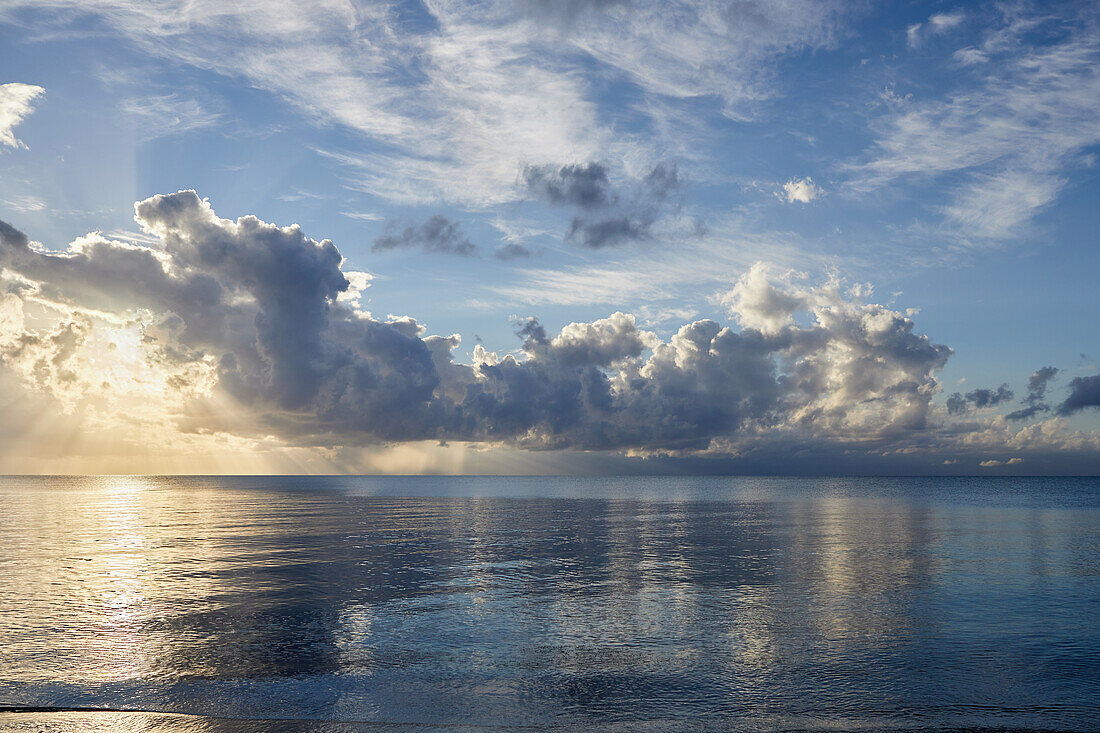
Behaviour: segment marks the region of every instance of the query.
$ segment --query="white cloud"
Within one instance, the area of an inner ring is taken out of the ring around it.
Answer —
[[[380,221],[384,218],[379,215],[369,212],[342,211],[340,214],[345,217],[350,219],[362,221]]]
[[[930,16],[929,21],[930,26],[940,32],[952,29],[961,24],[966,16],[961,12],[955,12],[953,13],[940,13]]]
[[[741,2],[667,0],[622,4],[570,33],[568,40],[601,61],[623,72],[650,91],[666,96],[683,98],[714,95],[723,100],[725,115],[735,119],[750,118],[759,101],[775,95],[768,60],[798,48],[829,47],[839,38],[847,7],[841,2]]]
[[[792,179],[783,185],[783,193],[788,203],[809,203],[823,195],[824,191],[821,187],[817,186],[810,177],[800,179]]]
[[[989,58],[984,52],[974,48],[969,47],[955,51],[953,57],[960,65],[967,66],[988,63]]]
[[[41,86],[19,83],[7,83],[0,85],[0,147],[23,148],[27,147],[13,134],[14,128],[27,116],[33,111],[32,102],[45,91]]]
[[[185,133],[214,125],[221,121],[223,115],[208,110],[197,100],[173,93],[169,94],[135,97],[123,100],[120,105],[121,110],[134,118],[139,127],[142,139],[151,139]]]
[[[907,40],[910,47],[916,47],[920,41],[920,32],[923,24],[918,23],[909,26],[907,29]]]
[[[18,195],[3,200],[3,204],[20,213],[25,213],[45,210],[46,206],[45,202],[31,195]]]
[[[650,168],[666,154],[655,142],[616,134],[600,110],[602,84],[625,78],[639,86],[642,99],[635,110],[658,109],[648,99],[716,98],[727,116],[740,119],[752,116],[761,101],[776,96],[775,59],[789,53],[832,45],[841,34],[848,4],[834,0],[749,1],[730,4],[716,0],[639,0],[629,3],[602,3],[574,16],[534,13],[537,2],[432,0],[423,4],[431,20],[419,31],[399,17],[392,4],[353,5],[342,0],[322,0],[305,7],[251,0],[229,4],[123,0],[43,0],[33,5],[64,25],[75,14],[97,14],[106,25],[148,53],[237,78],[281,96],[319,123],[340,125],[358,133],[363,144],[332,151],[334,159],[349,165],[353,186],[392,201],[414,204],[444,199],[476,208],[515,199],[515,176],[523,164],[542,165],[615,157],[632,170]],[[179,115],[180,127],[212,121],[195,109]],[[11,18],[28,2],[13,2],[0,11]],[[39,30],[51,30],[45,19]]]
[[[777,288],[774,283],[777,277],[772,266],[762,262],[757,262],[735,282],[733,289],[723,295],[721,299],[742,326],[757,329],[764,333],[777,333],[792,324],[794,314],[806,310],[809,302],[808,293],[802,292],[790,286],[792,273],[779,274],[778,279],[786,283],[786,287]]]
[[[979,465],[983,468],[988,468],[1005,466],[1010,465],[1017,465],[1022,463],[1024,460],[1018,457],[1014,457],[1007,460],[990,459],[981,461]]]
[[[967,186],[961,188],[954,203],[943,209],[949,220],[973,236],[993,239],[1008,238],[1020,233],[1034,214],[1052,202],[1065,183],[1064,179],[1051,175],[1044,175],[1034,171],[1006,170],[997,173],[975,176]]]
[[[964,13],[960,12],[953,13],[937,13],[929,17],[927,23],[919,23],[911,25],[907,28],[907,43],[912,49],[920,46],[924,39],[930,36],[942,34],[959,26],[965,19]]]

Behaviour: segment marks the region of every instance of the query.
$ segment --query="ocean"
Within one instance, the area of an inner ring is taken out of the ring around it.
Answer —
[[[654,731],[1100,730],[1100,478],[939,478],[177,477],[6,477],[0,488],[0,730],[269,731],[569,730]]]

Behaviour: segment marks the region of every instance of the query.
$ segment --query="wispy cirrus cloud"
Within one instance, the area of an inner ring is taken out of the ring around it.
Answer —
[[[47,207],[46,203],[37,197],[29,195],[18,195],[3,199],[2,203],[6,206],[21,213],[25,213],[39,211],[44,211]]]
[[[907,30],[907,41],[911,48],[919,47],[925,39],[945,33],[960,26],[965,21],[965,14],[961,11],[936,13],[930,16],[926,22],[909,26]]]
[[[952,202],[938,208],[946,225],[965,238],[978,241],[1008,238],[1021,234],[1034,216],[1056,199],[1067,182],[1067,171],[1080,163],[1079,156],[1100,140],[1100,15],[1086,7],[1073,24],[1035,12],[1007,10],[1001,24],[987,33],[979,47],[962,49],[960,61],[971,64],[992,60],[974,76],[963,75],[961,83],[940,99],[907,99],[905,104],[894,106],[873,124],[876,140],[863,161],[848,167],[852,188],[862,192],[895,185],[938,183],[950,196]],[[1053,37],[1045,44],[1024,43],[1020,36],[1044,32]]]
[[[716,219],[702,231],[694,220],[683,215],[668,218],[653,226],[654,245],[637,252],[616,248],[587,251],[584,262],[553,267],[529,267],[517,269],[506,282],[487,287],[494,299],[481,301],[481,306],[491,302],[495,305],[621,305],[631,303],[683,310],[700,306],[728,280],[728,272],[747,270],[755,261],[764,259],[790,269],[810,268],[827,269],[842,261],[788,231],[756,232],[745,222],[737,218]]]
[[[848,3],[793,0],[779,4],[753,0],[731,4],[716,0],[555,3],[496,1],[474,4],[449,0],[427,1],[413,18],[393,4],[351,5],[338,0],[323,0],[306,8],[255,0],[229,5],[121,0],[41,0],[6,4],[0,15],[14,21],[33,13],[35,32],[46,33],[61,27],[72,33],[77,18],[97,17],[105,27],[154,56],[239,79],[283,97],[310,119],[345,127],[359,136],[332,156],[347,165],[350,185],[392,201],[418,203],[445,200],[476,208],[515,199],[515,175],[522,165],[560,165],[562,161],[625,155],[654,164],[662,154],[643,138],[618,135],[608,128],[601,85],[627,79],[643,98],[714,98],[732,119],[751,118],[760,102],[777,96],[774,59],[799,50],[831,46],[844,32]],[[204,119],[201,114],[167,115],[182,122]]]
[[[221,113],[210,111],[196,99],[186,97],[176,93],[131,97],[124,100],[120,105],[121,110],[136,120],[141,136],[145,140],[181,134],[219,124],[223,117]]]

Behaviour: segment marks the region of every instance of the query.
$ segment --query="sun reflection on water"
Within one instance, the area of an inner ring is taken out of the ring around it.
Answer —
[[[1079,603],[1097,576],[1097,518],[1050,510],[945,509],[926,502],[895,502],[829,494],[780,500],[550,499],[374,496],[296,480],[105,477],[0,483],[7,543],[0,544],[0,570],[11,582],[0,596],[0,644],[7,662],[0,672],[0,702],[105,706],[186,712],[418,722],[494,719],[517,725],[632,715],[759,716],[814,727],[790,711],[809,710],[840,717],[868,709],[903,712],[934,704],[1005,706],[1025,694],[1061,710],[1087,695],[1088,673],[1081,661],[1100,645],[1086,630]],[[1077,665],[1075,673],[1029,682],[1030,668],[1057,669],[1059,664]],[[1010,681],[985,672],[992,666],[1014,671]]]

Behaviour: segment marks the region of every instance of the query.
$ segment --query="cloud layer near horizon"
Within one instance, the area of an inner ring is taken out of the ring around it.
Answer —
[[[1006,449],[1036,425],[1006,433],[1004,420],[947,426],[933,398],[950,349],[919,333],[910,315],[869,301],[867,287],[847,287],[835,277],[820,284],[758,264],[743,274],[722,298],[739,330],[706,319],[684,324],[667,341],[639,327],[633,315],[617,313],[590,323],[571,323],[552,335],[534,318],[520,324],[521,351],[501,356],[476,346],[471,365],[454,361],[459,335],[432,336],[412,317],[375,318],[364,310],[359,297],[370,276],[342,270],[343,259],[332,241],[311,239],[296,226],[280,227],[249,216],[223,220],[193,190],[148,198],[135,205],[135,217],[151,244],[114,241],[95,233],[77,240],[63,252],[48,252],[11,227],[0,222],[0,266],[4,273],[0,315],[0,376],[36,399],[53,401],[62,414],[79,414],[104,429],[125,424],[147,430],[158,418],[135,418],[150,399],[158,401],[160,423],[184,434],[273,437],[290,445],[330,447],[429,440],[486,442],[530,449],[606,450],[639,455],[707,452],[729,456],[782,442],[835,444],[845,451],[907,451],[917,445],[972,451],[991,444]],[[1072,440],[1080,448],[1096,447],[1096,436],[1068,435],[1053,417],[1032,442],[1048,450]],[[1075,381],[1073,397],[1059,409],[1063,414],[1089,405],[1091,381]],[[1005,390],[966,396],[978,408],[1011,398]],[[1053,373],[1033,377],[1032,393],[1040,395]]]

